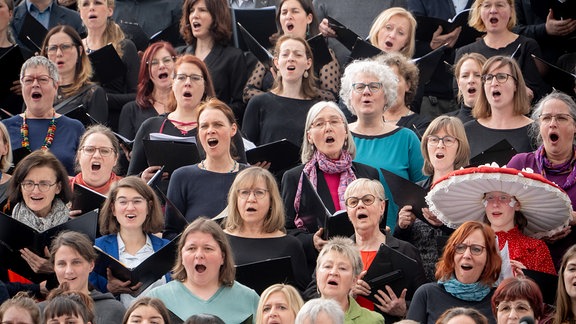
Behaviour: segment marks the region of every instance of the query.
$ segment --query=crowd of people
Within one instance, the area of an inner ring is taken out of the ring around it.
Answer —
[[[540,323],[560,324],[576,322],[576,76],[576,8],[567,3],[541,5],[528,0],[370,0],[359,3],[341,0],[0,0],[0,63],[20,73],[5,73],[0,83],[0,227],[0,323],[58,323],[302,323]],[[241,48],[236,20],[239,9],[254,12],[273,6],[276,30],[250,30],[269,46],[269,61],[255,47]],[[467,16],[459,26],[438,25],[459,14]],[[154,140],[167,148],[161,155],[152,148]],[[286,142],[299,156],[284,150]],[[86,210],[86,200],[98,206]]]

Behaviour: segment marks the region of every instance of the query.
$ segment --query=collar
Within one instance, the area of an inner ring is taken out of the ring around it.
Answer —
[[[138,253],[143,252],[145,252],[149,250],[153,252],[153,248],[152,243],[150,237],[146,233],[146,242],[144,246],[138,251]],[[119,255],[125,252],[125,244],[122,239],[119,233],[115,236],[117,237]]]
[[[30,0],[25,0],[25,4],[27,8],[28,12],[37,11],[35,12],[43,13],[50,13],[53,6],[54,6],[54,2],[52,1],[51,3],[44,11],[40,12],[40,11],[37,6],[31,3]]]

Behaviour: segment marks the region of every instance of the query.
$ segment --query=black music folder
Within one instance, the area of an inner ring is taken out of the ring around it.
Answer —
[[[247,30],[242,26],[240,22],[237,22],[236,27],[240,34],[248,51],[250,51],[258,60],[260,62],[266,66],[269,66],[273,64],[273,55],[263,46]]]
[[[506,165],[514,155],[518,154],[516,150],[505,138],[497,143],[478,154],[470,159],[470,166],[478,166],[486,164],[490,164],[494,162],[501,166]]]
[[[63,231],[68,230],[80,232],[86,234],[93,241],[95,240],[98,221],[98,213],[95,211],[91,211],[83,215],[79,216],[64,223],[41,232],[3,213],[0,213],[0,256],[3,266],[34,282],[39,283],[47,278],[47,274],[36,274],[23,259],[19,251],[24,248],[28,248],[39,256],[44,256],[44,251],[45,247],[49,248],[53,238]]]
[[[398,297],[401,294],[403,289],[407,288],[406,300],[411,300],[415,291],[422,283],[420,279],[424,274],[418,274],[418,270],[422,268],[417,261],[394,249],[389,247],[385,244],[381,244],[376,256],[367,270],[363,280],[369,284],[371,288],[371,295],[365,297],[375,303],[379,303],[374,296],[380,290],[387,292],[385,285],[389,286]]]
[[[124,75],[126,71],[126,67],[122,60],[111,43],[99,49],[94,51],[88,55],[93,67],[94,73],[94,80],[103,84],[108,83]]]
[[[246,155],[248,163],[253,164],[264,161],[271,162],[270,171],[273,172],[284,170],[294,167],[300,164],[300,151],[299,147],[285,139],[269,143],[268,143],[246,151]]]
[[[352,60],[358,60],[367,58],[371,58],[384,53],[382,50],[374,46],[368,42],[359,38],[358,38],[355,43],[352,50],[351,49],[350,58]]]
[[[244,51],[248,51],[249,49],[242,36],[239,35],[239,31],[237,27],[239,22],[264,48],[271,48],[270,36],[277,31],[276,18],[276,6],[270,6],[268,7],[249,9],[241,9],[231,8],[232,24],[234,25],[232,38],[234,46]]]
[[[338,211],[333,214],[328,211],[317,192],[312,185],[307,176],[303,174],[302,188],[300,206],[298,213],[299,217],[303,219],[304,223],[307,225],[308,232],[314,233],[320,228],[324,228],[322,239],[326,240],[335,236],[343,236],[348,237],[354,234],[354,228],[348,217],[347,212],[343,210]]]
[[[290,255],[276,258],[253,262],[236,266],[236,280],[244,285],[253,289],[260,295],[265,289],[274,284],[278,283],[295,284]]]
[[[30,49],[35,52],[41,53],[41,46],[48,31],[45,27],[28,12],[27,12],[24,19],[23,24],[18,36],[18,39]]]
[[[82,104],[76,106],[74,105],[66,105],[63,107],[55,107],[57,113],[65,115],[70,118],[75,119],[79,121],[86,127],[99,123],[95,119],[88,114],[86,107]]]
[[[95,191],[87,187],[81,185],[77,183],[74,183],[72,205],[71,210],[80,210],[84,213],[97,209],[100,209],[107,198],[108,197]]]
[[[522,271],[526,277],[528,277],[534,281],[539,287],[543,296],[543,301],[547,304],[551,305],[555,305],[555,301],[556,297],[558,282],[558,276],[553,274],[545,273],[534,270],[522,269]]]
[[[322,34],[319,34],[307,40],[307,41],[312,50],[315,72],[319,73],[317,72],[325,65],[331,62],[333,58],[332,57],[329,50],[326,39]]]
[[[118,260],[94,245],[94,247],[98,254],[98,258],[94,267],[94,271],[103,277],[107,277],[107,268],[109,268],[114,276],[120,280],[131,282],[131,286],[141,282],[142,286],[135,293],[139,294],[170,271],[174,265],[176,259],[178,242],[181,233],[167,244],[153,254],[148,257],[137,266],[133,268],[128,268]]]
[[[119,143],[120,144],[125,146],[128,150],[132,150],[134,141],[134,139],[131,140],[116,132],[113,132],[116,138],[118,139]]]
[[[380,168],[382,174],[392,193],[394,202],[401,208],[407,205],[412,205],[412,211],[416,217],[424,222],[429,224],[428,222],[422,213],[422,208],[428,208],[425,199],[427,192],[425,189],[414,183],[387,170]]]
[[[19,147],[21,148],[14,149],[12,150],[13,158],[13,165],[15,166],[23,159],[32,152],[28,148],[24,147]]]
[[[5,53],[0,58],[0,66],[2,66],[2,72],[0,75],[0,98],[5,98],[13,93],[9,90],[13,85],[14,81],[18,81],[20,78],[20,72],[22,64],[25,62],[24,57],[18,45],[14,45]],[[1,107],[4,108],[10,108],[8,107]]]
[[[118,23],[128,39],[132,40],[138,51],[145,51],[150,44],[160,41],[165,41],[171,44],[175,47],[185,44],[179,32],[179,26],[180,20],[163,29],[155,33],[150,37],[137,22],[128,22],[123,20]]]
[[[430,82],[431,79],[434,74],[436,69],[438,65],[442,59],[444,52],[446,48],[446,45],[442,45],[434,50],[419,58],[412,59],[412,62],[418,66],[419,72],[419,85],[424,85]]]
[[[449,20],[445,20],[438,18],[426,16],[416,16],[415,18],[417,22],[416,35],[415,34],[416,40],[422,41],[428,43],[432,40],[434,32],[441,26],[442,28],[442,35],[447,34],[453,31],[458,27],[462,27],[462,30],[454,47],[457,48],[471,43],[483,34],[468,26],[468,17],[471,9],[467,9],[460,12],[455,16]]]
[[[361,37],[341,23],[329,16],[327,16],[329,27],[333,29],[337,35],[337,39],[340,43],[351,51],[352,51],[357,39]]]
[[[572,0],[549,0],[550,9],[552,9],[555,20],[576,19],[576,1]],[[535,1],[536,3],[541,1]],[[545,2],[544,0],[540,2]]]
[[[576,74],[565,70],[553,64],[548,62],[541,58],[531,54],[532,58],[534,59],[537,64],[540,63],[544,65],[547,69],[541,75],[547,83],[553,86],[553,88],[561,91],[572,96],[575,96],[574,84],[576,80]]]
[[[201,159],[197,146],[193,143],[189,143],[173,141],[165,141],[144,139],[143,141],[145,153],[149,166],[163,166],[165,167],[164,171],[171,174],[175,170],[183,166],[192,165],[198,163]]]

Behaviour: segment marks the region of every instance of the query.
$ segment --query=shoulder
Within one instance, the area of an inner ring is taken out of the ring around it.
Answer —
[[[115,234],[107,234],[109,235],[102,236],[96,239],[95,241],[95,245],[99,247],[103,247],[108,246],[113,243],[113,241],[117,240],[117,235]]]
[[[168,244],[170,241],[166,239],[160,238],[152,234],[148,234],[148,236],[150,239],[155,250]]]
[[[304,166],[303,164],[290,169],[284,173],[282,182],[284,182],[285,178],[287,180],[298,178],[299,178],[303,170]],[[359,164],[361,163],[353,162],[354,166],[355,164]]]
[[[234,281],[233,285],[230,287],[228,287],[230,292],[242,296],[251,298],[255,298],[259,299],[258,295],[253,289],[246,286],[242,284],[237,281]]]
[[[66,126],[66,129],[70,130],[74,130],[74,131],[83,133],[85,129],[82,123],[79,121],[75,119],[70,118],[64,115],[63,115],[56,119],[56,126],[62,125]]]
[[[15,125],[21,125],[22,123],[22,117],[19,115],[15,115],[15,116],[5,119],[2,120],[2,124],[3,122],[5,126],[8,127]]]

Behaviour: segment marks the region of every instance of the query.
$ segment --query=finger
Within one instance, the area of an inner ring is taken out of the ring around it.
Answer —
[[[397,296],[396,295],[390,286],[386,285],[385,288],[386,289],[391,300],[396,299],[397,299]]]

